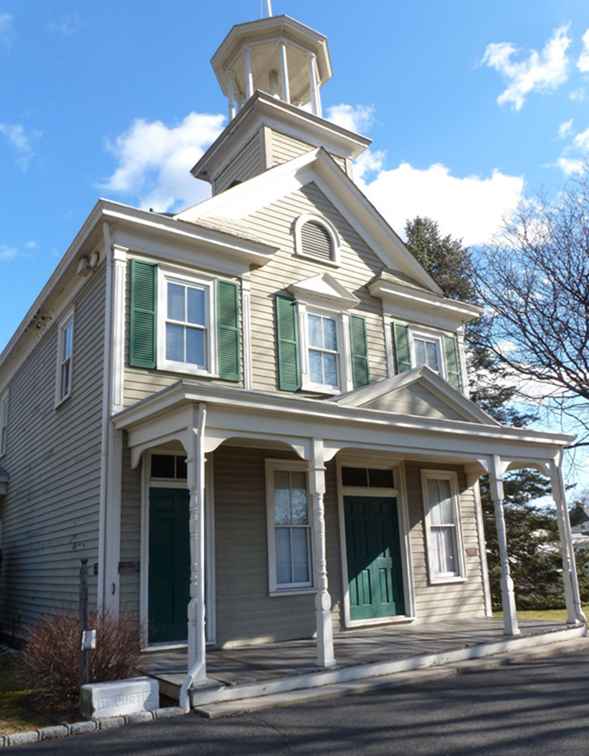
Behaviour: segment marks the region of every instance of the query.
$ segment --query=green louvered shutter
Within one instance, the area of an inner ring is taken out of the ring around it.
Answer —
[[[458,350],[458,343],[456,337],[444,335],[443,340],[446,364],[447,372],[447,381],[457,390],[462,391],[463,387]]]
[[[357,316],[350,316],[350,335],[353,383],[355,389],[367,385],[370,381],[367,348],[366,327],[364,318]]]
[[[395,322],[391,325],[394,350],[394,360],[396,373],[408,372],[411,368],[411,360],[409,340],[409,331],[408,326]]]
[[[224,281],[217,281],[217,321],[218,343],[218,370],[220,378],[231,381],[240,381],[240,335],[239,312],[239,290],[236,284]]]
[[[296,391],[300,388],[297,313],[295,300],[279,295],[276,298],[276,318],[278,365],[278,385],[280,390],[289,391]]]
[[[157,292],[157,265],[135,260],[131,260],[130,297],[129,362],[131,366],[143,368],[156,368]]]

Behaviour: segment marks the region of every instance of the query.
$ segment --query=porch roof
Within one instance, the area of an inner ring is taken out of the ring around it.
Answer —
[[[496,454],[514,460],[513,467],[529,462],[548,462],[574,439],[572,435],[501,426],[495,423],[424,417],[359,406],[350,401],[355,393],[346,395],[341,402],[246,389],[194,380],[182,380],[127,408],[113,417],[115,429],[129,431],[129,445],[136,455],[153,445],[182,437],[183,432],[191,432],[194,425],[194,404],[207,405],[207,452],[211,452],[226,439],[235,437],[282,440],[306,459],[306,442],[313,438],[323,439],[327,453],[326,462],[343,448],[375,450],[392,454],[415,453],[424,454],[433,453],[450,458],[460,454],[477,463],[478,458]]]

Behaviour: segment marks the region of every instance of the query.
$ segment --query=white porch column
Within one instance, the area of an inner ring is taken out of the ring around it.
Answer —
[[[567,620],[569,624],[581,625],[586,624],[586,618],[583,612],[579,590],[576,562],[572,541],[570,523],[566,500],[565,487],[562,472],[562,459],[558,462],[554,461],[549,464],[552,489],[552,494],[556,507],[558,523],[563,571],[563,579],[567,612]]]
[[[246,99],[249,99],[254,93],[254,81],[252,59],[252,52],[250,46],[244,48],[244,71],[246,95]]]
[[[236,100],[235,89],[235,83],[232,74],[228,81],[228,111],[229,121],[233,120],[237,112]]]
[[[290,103],[290,98],[289,75],[288,71],[287,48],[285,42],[280,42],[280,63],[281,85],[281,96],[284,102]]]
[[[205,550],[204,546],[205,520],[204,504],[205,486],[205,471],[204,438],[206,419],[206,406],[200,404],[194,411],[193,425],[187,455],[187,468],[189,495],[190,568],[190,599],[188,607],[188,673],[192,683],[206,680],[205,598]]]
[[[317,643],[317,659],[320,667],[331,667],[335,665],[332,619],[331,614],[331,599],[328,589],[328,581],[326,551],[325,512],[324,504],[325,486],[325,472],[323,448],[323,440],[313,439],[310,466],[310,490],[312,505],[314,582],[316,590],[315,600]]]
[[[316,115],[320,117],[322,116],[322,111],[320,91],[319,87],[317,71],[316,57],[314,54],[309,56],[308,61],[308,71],[311,100],[312,112]]]
[[[504,631],[506,636],[515,636],[520,634],[518,623],[513,581],[511,577],[508,555],[504,510],[503,465],[500,457],[495,455],[490,458],[489,473],[490,494],[494,504],[500,560],[502,605],[504,616]]]

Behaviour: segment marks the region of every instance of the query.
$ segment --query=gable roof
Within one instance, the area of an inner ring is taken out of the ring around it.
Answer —
[[[182,220],[198,223],[205,218],[211,221],[230,221],[235,224],[264,207],[312,182],[316,183],[320,189],[350,224],[366,241],[387,269],[398,270],[428,291],[441,295],[441,289],[409,251],[394,230],[372,204],[354,182],[340,167],[324,148],[320,147],[283,164],[276,166],[197,205],[178,213],[175,217]],[[247,234],[247,225],[243,223],[243,231]]]
[[[333,397],[328,400],[337,404],[352,407],[366,407],[386,396],[392,396],[410,387],[423,387],[455,412],[461,419],[479,424],[501,426],[498,422],[427,366],[423,366],[397,375],[391,378],[384,379],[355,390]]]

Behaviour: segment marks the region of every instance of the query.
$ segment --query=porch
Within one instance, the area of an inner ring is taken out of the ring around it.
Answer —
[[[193,707],[217,702],[230,701],[389,675],[420,669],[453,664],[505,652],[513,652],[573,639],[586,635],[586,628],[546,621],[520,621],[520,635],[516,638],[505,636],[503,622],[496,619],[484,618],[471,620],[386,626],[350,630],[336,633],[334,639],[336,667],[326,670],[317,665],[315,640],[310,639],[230,649],[207,649],[207,681],[192,688],[190,701]],[[145,653],[140,663],[142,673],[158,678],[162,693],[176,700],[186,676],[187,658],[185,649]]]

